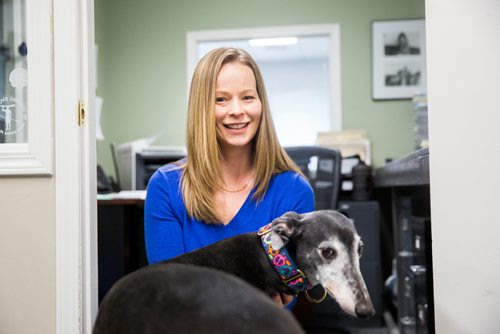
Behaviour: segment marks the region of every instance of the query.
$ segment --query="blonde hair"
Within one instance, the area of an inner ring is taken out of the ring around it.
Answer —
[[[188,107],[187,130],[187,161],[181,166],[183,170],[181,182],[182,195],[187,211],[190,216],[207,223],[220,223],[221,219],[216,212],[214,194],[217,189],[221,189],[222,184],[221,163],[221,152],[216,136],[215,103],[215,94],[217,78],[222,66],[231,62],[237,62],[249,66],[255,74],[257,93],[262,104],[262,114],[259,128],[253,140],[253,160],[256,189],[253,198],[260,201],[264,196],[271,178],[274,174],[290,170],[300,173],[299,169],[288,156],[279,143],[273,123],[261,73],[255,61],[246,51],[238,48],[218,48],[210,52],[201,59],[195,69],[191,83]]]

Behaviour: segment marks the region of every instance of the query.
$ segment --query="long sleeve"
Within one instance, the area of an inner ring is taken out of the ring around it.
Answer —
[[[178,191],[173,192],[166,173],[158,171],[152,176],[148,185],[145,206],[145,237],[146,251],[149,264],[172,258],[185,252],[182,228],[182,222],[176,217],[173,202],[174,196],[181,196]]]

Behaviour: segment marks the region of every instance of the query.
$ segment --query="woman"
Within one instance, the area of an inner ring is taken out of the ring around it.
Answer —
[[[189,99],[187,129],[187,158],[178,163],[165,166],[157,170],[149,182],[145,207],[145,233],[148,262],[152,263],[171,258],[241,233],[252,232],[288,211],[301,213],[314,211],[314,201],[312,189],[300,173],[298,168],[285,153],[278,142],[271,117],[262,77],[255,61],[244,50],[232,48],[220,48],[212,51],[202,58],[196,68],[192,79]],[[280,302],[279,296],[275,296],[275,301]]]

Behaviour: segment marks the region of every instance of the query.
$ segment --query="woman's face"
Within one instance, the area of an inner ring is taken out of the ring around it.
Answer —
[[[215,113],[217,132],[217,138],[222,150],[233,148],[251,147],[251,143],[259,127],[262,113],[262,105],[257,93],[255,76],[252,70],[249,66],[236,62],[231,62],[223,65],[217,77],[215,97]]]

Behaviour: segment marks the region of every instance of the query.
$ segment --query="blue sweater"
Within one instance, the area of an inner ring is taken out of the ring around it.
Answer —
[[[289,171],[274,175],[271,179],[269,186],[263,200],[258,203],[251,198],[255,190],[253,188],[246,200],[233,219],[226,225],[220,225],[206,224],[188,216],[182,197],[180,187],[181,170],[172,165],[166,165],[157,170],[149,181],[145,205],[145,237],[147,256],[150,264],[175,257],[182,254],[211,244],[229,237],[244,233],[257,231],[261,226],[265,225],[286,212],[293,211],[300,213],[314,211],[314,197],[312,189],[306,180],[297,173]]]

